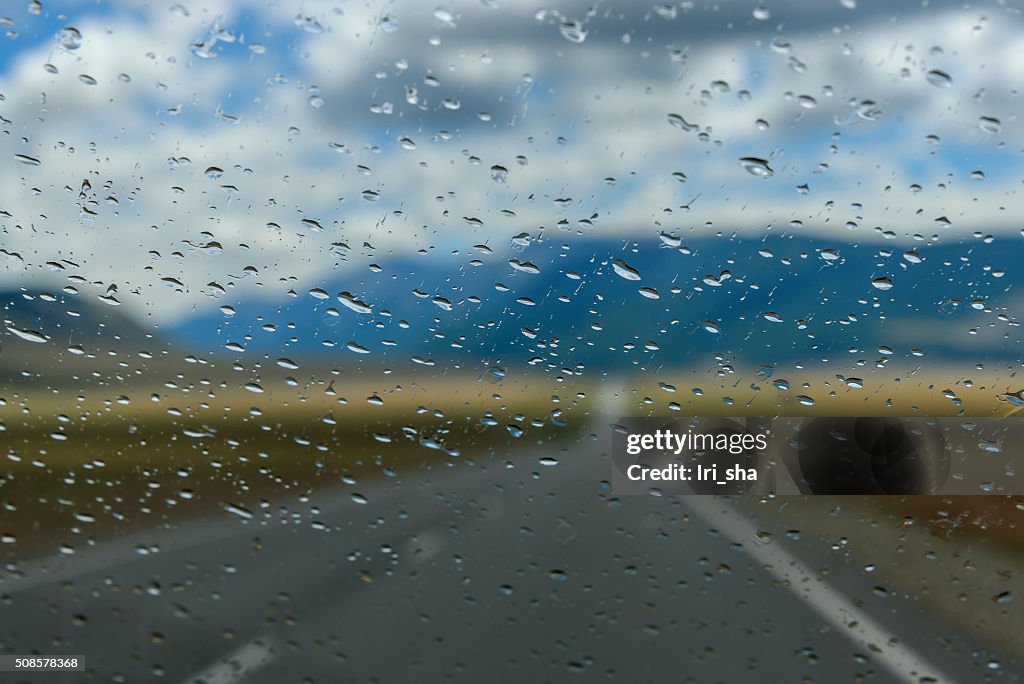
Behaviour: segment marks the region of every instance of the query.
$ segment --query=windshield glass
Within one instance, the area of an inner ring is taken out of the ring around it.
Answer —
[[[68,681],[279,682],[456,681],[931,682],[1017,681],[1024,623],[1013,591],[1021,573],[1024,486],[1017,482],[1021,294],[1014,259],[1022,246],[1020,76],[1024,63],[1024,22],[1014,1],[970,5],[864,0],[645,3],[597,0],[540,5],[512,0],[73,2],[17,0],[0,11],[0,445],[0,656],[76,659],[75,663],[0,661],[20,682],[57,680],[39,669],[71,669]],[[670,441],[734,433],[733,446]],[[621,461],[667,448],[667,461]]]

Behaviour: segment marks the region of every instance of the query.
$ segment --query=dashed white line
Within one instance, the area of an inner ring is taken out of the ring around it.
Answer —
[[[264,667],[276,658],[276,647],[270,636],[250,641],[235,651],[213,663],[199,672],[188,677],[184,680],[183,684],[233,684],[242,680]]]

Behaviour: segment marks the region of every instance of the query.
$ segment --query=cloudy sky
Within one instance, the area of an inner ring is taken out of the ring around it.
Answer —
[[[213,310],[228,296],[276,298],[350,276],[356,285],[368,267],[425,252],[434,267],[465,261],[474,244],[486,243],[501,259],[521,232],[578,244],[604,237],[657,244],[659,231],[680,237],[732,233],[814,234],[825,247],[890,240],[909,244],[915,235],[965,244],[989,234],[1020,241],[1020,74],[1024,72],[1024,23],[1009,2],[973,5],[825,0],[800,2],[551,3],[495,0],[456,2],[252,2],[56,3],[8,3],[0,51],[0,161],[6,170],[0,191],[0,277],[3,289],[64,287],[72,273],[88,281],[78,287],[158,324]]]

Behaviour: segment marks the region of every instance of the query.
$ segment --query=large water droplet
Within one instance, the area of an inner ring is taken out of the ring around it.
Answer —
[[[637,281],[641,279],[640,272],[621,259],[614,259],[612,262],[612,266],[615,273],[626,280]]]
[[[586,40],[587,32],[578,21],[565,20],[560,23],[559,28],[562,36],[566,39],[573,43],[582,43]]]
[[[877,289],[885,291],[892,289],[893,285],[891,278],[887,277],[880,277],[872,280],[872,285]]]
[[[797,102],[800,107],[806,109],[813,109],[817,107],[817,102],[815,98],[809,95],[801,95],[797,97]]]
[[[983,116],[978,119],[978,126],[984,131],[990,133],[999,133],[1001,130],[1001,122],[998,118],[986,116]]]
[[[681,115],[673,113],[667,114],[667,120],[669,124],[675,127],[688,132],[694,131],[699,129],[698,125],[687,122]]]
[[[248,509],[239,505],[231,503],[225,503],[224,507],[227,512],[245,519],[250,519],[253,517],[253,513]]]
[[[364,314],[372,313],[372,307],[357,299],[355,296],[348,292],[340,292],[337,296],[338,301],[351,310],[357,313]]]
[[[393,33],[399,29],[397,18],[389,14],[383,14],[378,23],[378,28],[385,33]]]
[[[495,165],[490,168],[491,178],[495,181],[501,183],[506,183],[508,175],[508,170],[505,166]]]
[[[12,325],[8,325],[7,330],[23,340],[36,343],[46,343],[50,339],[40,332],[27,329],[18,328]]]
[[[78,29],[73,27],[66,27],[57,32],[57,39],[62,48],[69,50],[76,50],[81,46],[82,36]]]
[[[526,262],[515,259],[510,259],[508,262],[510,266],[514,269],[521,272],[535,275],[540,273],[540,268],[531,262]]]
[[[770,167],[767,161],[763,159],[754,157],[744,157],[739,159],[739,163],[751,174],[757,176],[765,178],[772,176],[774,172]]]
[[[944,71],[938,69],[934,69],[927,72],[926,79],[929,83],[937,87],[949,87],[952,85],[953,81],[952,77]]]

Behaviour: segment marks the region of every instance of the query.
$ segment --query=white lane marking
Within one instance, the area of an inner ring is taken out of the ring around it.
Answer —
[[[870,658],[879,662],[891,672],[898,680],[907,684],[919,684],[923,677],[931,677],[940,682],[954,684],[954,680],[901,640],[893,641],[894,635],[801,563],[798,559],[775,543],[761,544],[755,542],[757,531],[745,517],[730,508],[731,504],[708,497],[687,497],[683,504],[710,526],[731,539],[743,543],[745,551],[762,564],[800,599],[847,637],[865,648]]]
[[[199,672],[188,677],[184,680],[183,684],[232,684],[241,681],[267,665],[276,658],[276,649],[273,641],[270,636],[250,641],[226,656],[219,659]]]

